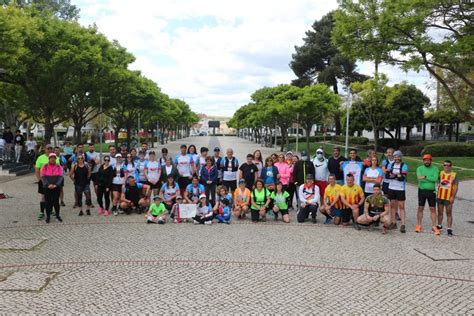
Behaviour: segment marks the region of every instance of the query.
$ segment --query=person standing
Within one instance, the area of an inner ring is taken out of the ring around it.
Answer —
[[[138,182],[143,184],[147,184],[147,179],[145,171],[146,165],[148,162],[145,158],[145,152],[141,151],[140,151],[138,155],[139,159],[135,162],[136,172],[136,178]]]
[[[91,173],[91,169],[85,161],[85,155],[77,155],[76,159],[76,163],[72,167],[70,173],[70,177],[74,183],[76,199],[77,205],[80,210],[78,216],[84,216],[83,209],[82,195],[84,194],[85,198],[86,206],[86,215],[91,216],[90,209],[92,205],[91,200],[90,181]]]
[[[402,162],[402,155],[401,151],[397,151],[393,153],[393,161],[387,166],[386,171],[388,175],[389,182],[388,191],[388,198],[390,199],[391,209],[391,221],[390,228],[396,228],[396,221],[399,214],[401,224],[400,231],[405,234],[406,230],[406,225],[405,227],[406,219],[405,205],[406,195],[406,181],[408,173],[408,165],[404,162]]]
[[[383,179],[383,173],[382,169],[378,167],[378,161],[376,157],[372,157],[371,160],[371,166],[365,169],[364,173],[363,174],[364,192],[366,199],[370,194],[371,196],[374,192],[373,188],[375,184],[379,184],[380,185]]]
[[[200,173],[202,168],[202,167],[206,165],[206,160],[208,156],[208,151],[209,151],[207,147],[201,147],[200,150],[200,155],[197,157],[196,162],[196,168],[198,177],[202,176],[201,175]]]
[[[447,232],[449,237],[453,236],[452,223],[452,212],[453,206],[458,189],[459,185],[459,182],[457,177],[457,173],[452,171],[452,162],[449,160],[445,160],[443,164],[443,169],[440,173],[440,177],[439,181],[437,197],[438,213],[438,223],[437,227],[440,232],[442,229],[443,217],[444,209],[446,210],[447,222],[448,227]]]
[[[200,173],[200,182],[204,185],[205,189],[205,194],[207,201],[214,203],[216,196],[216,189],[218,181],[218,172],[217,168],[213,163],[212,157],[206,157],[206,165],[201,168]]]
[[[2,137],[5,141],[5,152],[4,154],[6,158],[6,160],[10,160],[12,157],[12,150],[13,146],[14,136],[9,126],[6,126]]]
[[[320,198],[323,199],[325,190],[328,184],[329,171],[328,166],[328,159],[324,156],[324,152],[322,148],[318,148],[316,152],[316,155],[314,159],[313,158],[313,162],[315,169],[315,184],[318,186],[320,194]]]
[[[114,176],[114,172],[113,168],[110,164],[110,157],[107,155],[105,155],[103,164],[99,168],[97,175],[97,201],[99,205],[98,215],[104,214],[105,217],[109,216],[110,204],[110,193],[112,189],[112,183]],[[103,200],[105,200],[105,204],[103,204]]]
[[[114,177],[112,183],[112,211],[114,216],[118,216],[118,211],[119,203],[125,182],[125,174],[124,165],[122,161],[122,154],[116,154],[114,160],[116,161],[111,165],[114,171]],[[110,158],[112,163],[112,158]]]
[[[222,158],[220,155],[220,149],[219,147],[215,147],[214,150],[213,163],[216,167],[218,170],[218,183],[216,184],[220,185],[222,184],[222,180],[223,174],[221,167]]]
[[[258,170],[257,174],[257,178],[259,178],[261,174],[261,170],[263,169],[263,165],[264,165],[261,151],[257,149],[257,150],[254,151],[253,156],[254,158],[253,163],[257,166]]]
[[[40,212],[38,215],[38,220],[42,220],[44,217],[46,204],[44,195],[45,191],[42,180],[41,175],[41,168],[49,162],[49,156],[53,151],[53,147],[49,144],[45,146],[44,153],[37,158],[35,164],[35,174],[38,181],[38,193],[40,196]],[[60,166],[59,158],[56,157],[56,163]]]
[[[334,174],[337,184],[342,185],[340,186],[344,185],[344,174],[341,168],[342,163],[347,160],[345,157],[341,156],[341,152],[340,147],[334,147],[333,150],[333,154],[328,160],[328,167],[329,173]]]
[[[418,181],[418,203],[417,222],[415,230],[417,232],[422,232],[422,223],[424,207],[427,201],[428,202],[430,213],[432,225],[432,230],[435,235],[440,235],[440,232],[436,225],[436,184],[439,178],[439,169],[432,165],[432,155],[426,153],[423,157],[423,165],[418,167],[416,172]]]
[[[156,160],[156,156],[154,151],[150,151],[149,154],[149,159],[145,164],[145,173],[147,180],[147,184],[151,187],[153,195],[157,195],[159,191],[160,187],[161,167],[158,160]]]
[[[389,192],[389,185],[390,181],[388,167],[390,164],[394,162],[394,156],[393,158],[394,153],[394,149],[392,148],[387,148],[386,153],[386,158],[382,161],[382,165],[381,166],[384,176],[382,187],[383,194],[388,196]]]
[[[60,216],[60,210],[59,197],[62,187],[64,183],[63,174],[63,170],[61,166],[56,162],[57,157],[55,153],[48,153],[48,163],[43,165],[40,172],[41,178],[41,184],[43,187],[45,201],[46,219],[45,218],[46,223],[49,223],[53,208],[54,207],[56,219],[60,222],[62,222],[62,218]]]
[[[357,150],[355,149],[351,149],[349,153],[349,160],[345,161],[341,164],[341,168],[343,172],[345,178],[347,181],[347,175],[351,173],[354,177],[355,184],[361,186],[362,182],[362,177],[364,166],[360,159],[357,155]]]
[[[20,162],[21,154],[24,144],[24,138],[20,130],[16,130],[16,134],[14,139],[15,149],[15,162],[18,163]]]
[[[241,165],[239,169],[239,179],[244,179],[246,184],[246,187],[250,190],[252,190],[258,174],[258,170],[257,166],[253,163],[254,158],[252,154],[248,154],[246,162]]]
[[[300,224],[304,222],[308,219],[310,212],[312,219],[312,224],[317,222],[316,218],[318,209],[320,202],[320,198],[319,187],[315,185],[314,180],[314,176],[311,174],[307,174],[305,183],[299,186],[299,192],[300,208],[297,214],[297,220]]]
[[[25,144],[29,159],[30,166],[33,167],[34,161],[34,159],[36,155],[37,142],[33,139],[33,134],[29,134],[28,137],[28,139]]]
[[[281,154],[279,155],[278,156],[278,160],[274,165],[278,170],[279,177],[279,181],[282,185],[283,187],[283,191],[288,193],[288,187],[290,182],[291,174],[292,171],[290,167],[285,159],[285,155]],[[289,198],[289,193],[288,196]]]
[[[85,156],[89,166],[91,169],[91,180],[94,187],[94,191],[97,197],[97,174],[100,164],[100,157],[99,153],[95,151],[95,147],[93,143],[89,143],[88,146],[88,151]]]
[[[159,160],[161,166],[164,166],[168,157],[168,149],[166,148],[162,148],[161,152],[161,156]]]
[[[237,175],[239,168],[239,162],[237,158],[233,155],[233,151],[230,147],[226,151],[226,156],[221,162],[221,168],[223,172],[223,185],[225,185],[230,193],[234,191],[237,187]]]
[[[177,181],[182,193],[186,190],[187,185],[191,183],[192,176],[195,172],[195,165],[193,156],[187,153],[187,146],[183,144],[180,148],[181,153],[176,156],[175,163],[177,170],[178,168],[179,176]]]

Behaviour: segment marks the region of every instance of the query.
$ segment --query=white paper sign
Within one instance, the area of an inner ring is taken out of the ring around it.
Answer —
[[[179,204],[179,212],[178,214],[179,218],[192,218],[196,216],[197,210],[197,205],[195,204]]]

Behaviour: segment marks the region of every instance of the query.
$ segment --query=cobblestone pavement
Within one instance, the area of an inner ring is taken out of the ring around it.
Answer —
[[[102,216],[78,217],[72,207],[72,188],[69,180],[66,185],[66,206],[62,212],[64,223],[45,224],[36,220],[38,207],[36,189],[33,177],[24,177],[0,185],[11,198],[0,201],[0,313],[143,313],[147,312],[208,313],[410,313],[474,314],[474,224],[472,193],[474,182],[462,182],[460,198],[455,204],[454,237],[434,236],[428,232],[428,212],[424,219],[426,233],[414,234],[416,190],[413,186],[408,189],[408,231],[405,235],[395,231],[382,235],[378,229],[356,231],[351,228],[330,226],[319,224],[298,224],[293,220],[289,225],[271,221],[257,224],[233,219],[231,225],[196,226],[191,224],[145,225],[143,216],[133,215],[106,218]],[[198,137],[166,145],[174,153],[181,143],[223,148],[232,147],[241,161],[246,153],[260,147],[247,141],[229,137]],[[272,149],[262,149],[266,157]]]

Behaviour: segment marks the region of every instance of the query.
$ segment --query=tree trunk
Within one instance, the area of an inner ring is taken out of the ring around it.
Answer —
[[[392,139],[395,139],[395,137],[388,129],[384,129],[384,132],[388,134]]]
[[[127,150],[131,149],[130,148],[131,140],[131,126],[127,125],[126,128],[127,135],[126,138]]]
[[[82,143],[81,135],[82,125],[78,123],[75,123],[73,127],[74,127],[74,131],[73,142],[76,144]]]
[[[335,124],[335,134],[337,135],[341,135],[342,126],[341,123],[341,117],[339,113],[334,113],[334,116],[333,116]]]
[[[425,141],[426,139],[426,122],[423,122],[422,129],[422,140]]]
[[[44,128],[45,130],[45,144],[50,144],[51,142],[51,137],[53,136],[54,130],[54,124],[52,123],[50,118],[46,117],[45,118]]]
[[[459,142],[459,127],[460,123],[458,122],[456,122],[456,126],[455,141],[458,142]]]
[[[410,136],[411,128],[407,127],[406,128],[406,139],[407,141],[410,140]]]
[[[379,133],[379,129],[374,129],[374,150],[377,151],[378,147]]]
[[[308,157],[311,157],[310,150],[310,139],[311,125],[307,125],[305,129],[306,135],[306,148]]]
[[[449,125],[449,132],[448,136],[450,143],[452,140],[453,125],[451,122]]]
[[[115,147],[118,148],[119,134],[120,128],[118,127],[117,126],[114,130],[114,139]]]

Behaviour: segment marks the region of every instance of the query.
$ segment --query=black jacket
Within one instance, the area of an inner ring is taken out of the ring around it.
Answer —
[[[304,184],[306,180],[306,176],[309,174],[315,175],[315,170],[314,165],[311,161],[307,160],[306,161],[302,160],[298,160],[295,164],[293,172],[294,172],[294,182],[298,185]]]
[[[101,186],[111,188],[112,186],[112,182],[115,174],[114,169],[110,164],[108,168],[104,170],[104,166],[102,164],[99,168],[97,175],[97,180],[98,186]]]

